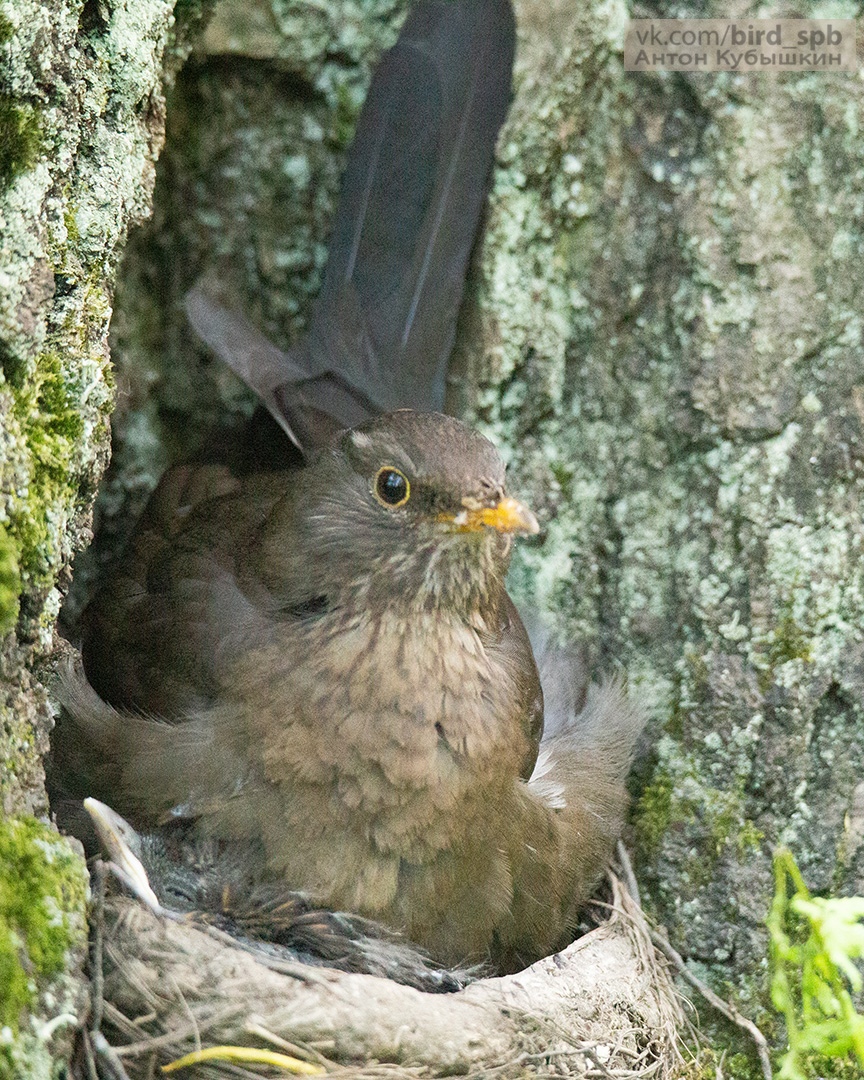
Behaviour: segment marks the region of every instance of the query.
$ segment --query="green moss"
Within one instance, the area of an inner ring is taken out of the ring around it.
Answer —
[[[802,1060],[802,1065],[805,1071],[805,1075],[812,1076],[817,1076],[822,1080],[861,1080],[861,1067],[853,1061],[834,1058],[827,1058],[823,1055],[807,1055]]]
[[[20,544],[20,567],[34,585],[50,584],[52,580],[48,540],[50,524],[45,508],[73,498],[77,489],[76,448],[83,436],[83,421],[65,377],[59,355],[49,351],[37,359],[36,370],[16,395],[14,411],[32,459],[31,477],[26,500],[12,512],[13,531]]]
[[[42,140],[42,132],[38,117],[34,110],[29,107],[18,105],[8,94],[0,94],[0,191],[5,190],[17,176],[26,171],[33,165],[38,155]]]
[[[14,543],[4,528],[0,525],[0,635],[6,634],[13,628],[17,620],[19,608],[19,599],[21,586],[18,564],[18,552]]]
[[[65,205],[63,213],[64,222],[67,232],[67,242],[72,244],[77,243],[80,239],[80,233],[74,211],[70,205]]]
[[[83,945],[84,923],[82,916],[87,894],[86,875],[81,861],[58,834],[34,819],[12,818],[0,823],[0,1024],[17,1033],[21,1011],[32,1006],[41,983],[61,974],[67,963],[69,951]]]
[[[336,147],[346,150],[353,137],[360,109],[360,105],[347,84],[339,83],[335,89],[335,107],[332,115],[330,135]]]
[[[737,827],[735,835],[739,855],[742,856],[748,851],[754,852],[759,851],[765,840],[765,834],[748,817]]]
[[[763,1075],[755,1058],[743,1053],[729,1053],[727,1048],[721,1051],[709,1046],[699,1045],[694,1063],[682,1073],[680,1080],[715,1080],[719,1075],[728,1080],[755,1080]]]
[[[770,658],[773,664],[777,665],[791,660],[800,659],[810,663],[812,659],[812,631],[808,632],[798,624],[790,612],[785,612],[781,617],[775,630],[774,637],[770,652]]]
[[[716,788],[699,781],[695,768],[681,760],[682,771],[673,773],[662,764],[658,766],[637,803],[634,821],[639,847],[647,858],[655,855],[668,831],[677,823],[691,827],[697,823],[702,842],[698,849],[694,848],[694,857],[687,870],[693,883],[705,880],[713,871],[714,864],[728,845],[732,845],[739,855],[758,849],[765,836],[744,813],[744,794],[740,784],[729,790]]]
[[[663,769],[658,769],[651,782],[644,790],[638,802],[635,817],[635,826],[641,851],[648,855],[655,854],[671,822],[672,816],[672,798],[674,785],[670,776]]]
[[[727,790],[705,787],[704,792],[705,800],[702,813],[712,841],[715,855],[719,856],[724,848],[731,843],[739,856],[748,850],[757,850],[763,835],[743,813],[744,800],[743,793],[739,790]]]
[[[14,32],[14,28],[10,20],[0,12],[0,45],[12,39]]]

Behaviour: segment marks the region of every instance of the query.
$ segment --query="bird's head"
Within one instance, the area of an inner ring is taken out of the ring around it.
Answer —
[[[538,532],[536,517],[522,504],[505,493],[505,466],[497,450],[486,438],[455,419],[439,414],[400,410],[338,435],[330,448],[305,470],[300,500],[294,502],[292,515],[304,534],[304,548],[316,557],[310,561],[332,585],[362,589],[372,606],[400,604],[430,610],[441,606],[475,609],[496,598],[506,573],[513,536]]]

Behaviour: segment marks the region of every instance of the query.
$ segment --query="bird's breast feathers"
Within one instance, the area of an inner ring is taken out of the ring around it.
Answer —
[[[268,657],[256,652],[234,672],[245,719],[243,738],[261,749],[261,765],[268,776],[294,784],[298,779],[318,783],[328,780],[347,789],[353,776],[362,777],[368,790],[363,803],[373,797],[385,804],[402,804],[412,793],[437,788],[441,797],[450,788],[453,795],[495,763],[495,771],[518,776],[518,762],[525,749],[518,699],[511,674],[485,646],[477,627],[431,614],[419,614],[411,621],[389,614],[343,618],[334,612],[320,632],[284,648],[271,644]]]

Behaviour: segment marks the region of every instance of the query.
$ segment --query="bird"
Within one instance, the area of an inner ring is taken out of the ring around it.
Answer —
[[[324,281],[306,338],[286,354],[201,288],[186,303],[193,327],[250,385],[303,459],[286,468],[201,461],[175,466],[162,477],[123,554],[82,619],[83,675],[66,679],[50,765],[55,790],[101,800],[139,829],[214,848],[243,889],[278,888],[324,910],[348,912],[400,934],[445,967],[485,962],[502,972],[518,969],[565,944],[613,849],[627,808],[626,774],[645,715],[615,680],[585,688],[571,649],[547,646],[542,651],[546,699],[530,638],[504,583],[515,539],[540,531],[532,511],[508,492],[502,455],[484,435],[439,411],[466,268],[482,207],[498,130],[507,109],[514,26],[509,0],[419,0],[375,76],[348,160]]]

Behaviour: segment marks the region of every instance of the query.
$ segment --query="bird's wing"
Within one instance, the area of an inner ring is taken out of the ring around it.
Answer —
[[[217,663],[227,633],[242,633],[247,623],[263,617],[239,587],[232,537],[250,535],[277,495],[260,490],[269,478],[262,476],[257,486],[248,482],[242,486],[224,467],[207,465],[180,465],[169,470],[152,496],[128,546],[109,574],[95,602],[88,606],[82,620],[83,658],[87,677],[98,693],[113,705],[146,711],[170,721],[206,704],[218,688]],[[241,538],[238,549],[245,553],[249,545]]]
[[[502,834],[512,872],[512,900],[506,916],[497,927],[493,958],[505,970],[517,970],[570,942],[579,911],[598,882],[619,838],[628,804],[626,780],[636,743],[646,721],[646,713],[615,680],[581,689],[584,672],[575,654],[540,658],[550,733],[542,739],[540,755],[528,784],[519,784],[515,804],[509,811],[509,828]],[[568,673],[568,657],[577,661]],[[556,679],[564,679],[568,685],[556,686]],[[559,705],[565,709],[564,715],[556,715]],[[584,707],[572,704],[584,699]],[[571,680],[579,687],[574,694]]]
[[[522,778],[527,780],[532,774],[536,763],[544,728],[544,694],[528,634],[518,611],[509,595],[505,591],[500,630],[494,642],[487,643],[487,649],[495,654],[508,671],[516,689],[516,699],[513,703],[514,711],[521,717],[527,748],[520,772]]]
[[[188,716],[184,723],[172,724],[140,713],[116,709],[101,698],[78,670],[65,672],[54,689],[62,711],[53,737],[48,782],[54,808],[74,833],[87,843],[88,832],[81,833],[81,816],[75,816],[76,800],[86,797],[99,799],[135,823],[136,827],[153,827],[167,820],[193,819],[214,805],[222,806],[242,788],[248,770],[246,762],[223,740],[214,739],[211,721],[205,712]]]
[[[444,404],[445,380],[467,268],[488,184],[497,136],[509,103],[515,34],[511,0],[419,0],[410,12],[396,45],[384,56],[374,76],[349,153],[321,291],[314,306],[308,338],[289,353],[280,352],[242,318],[224,311],[202,291],[194,290],[186,307],[193,327],[258,395],[298,445],[320,444],[333,427],[350,427],[380,412],[408,406],[421,410],[440,410]]]

